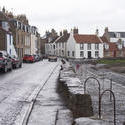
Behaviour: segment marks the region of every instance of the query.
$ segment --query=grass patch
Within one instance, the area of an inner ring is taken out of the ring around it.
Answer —
[[[110,64],[108,65],[116,64],[120,64],[125,65],[125,59],[100,59],[102,60],[98,60],[97,63],[102,64]]]

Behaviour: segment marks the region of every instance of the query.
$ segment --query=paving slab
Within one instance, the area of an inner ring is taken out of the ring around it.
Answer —
[[[34,108],[30,117],[28,125],[55,125],[56,123],[57,117],[62,118],[67,114],[65,110],[64,110],[64,114],[63,111],[58,114],[62,116],[57,116],[57,112],[61,109],[66,109],[66,108],[61,100],[61,99],[57,92],[56,91],[57,87],[57,83],[60,67],[61,66],[58,66],[46,84],[43,89],[39,94],[39,95],[36,100],[36,102],[34,106]],[[72,125],[70,124],[65,124],[68,125]],[[58,121],[59,122],[62,120]]]

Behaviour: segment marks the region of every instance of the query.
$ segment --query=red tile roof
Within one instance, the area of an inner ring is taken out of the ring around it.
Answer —
[[[77,43],[101,43],[101,41],[98,37],[97,35],[85,35],[75,34],[74,37]]]

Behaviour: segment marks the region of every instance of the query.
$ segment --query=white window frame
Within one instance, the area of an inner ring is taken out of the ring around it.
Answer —
[[[90,50],[91,50],[91,43],[88,43],[87,45],[87,49]]]
[[[84,51],[80,51],[80,57],[82,57],[83,59],[84,55]]]

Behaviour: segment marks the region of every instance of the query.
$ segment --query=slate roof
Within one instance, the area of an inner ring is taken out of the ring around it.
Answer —
[[[116,34],[119,33],[120,33],[121,38],[125,38],[125,32],[108,32],[110,37],[113,38],[117,38]]]
[[[68,34],[70,33],[66,34],[62,36],[60,36],[59,40],[57,37],[56,43],[61,42],[67,42],[67,41],[69,38],[70,34]]]

